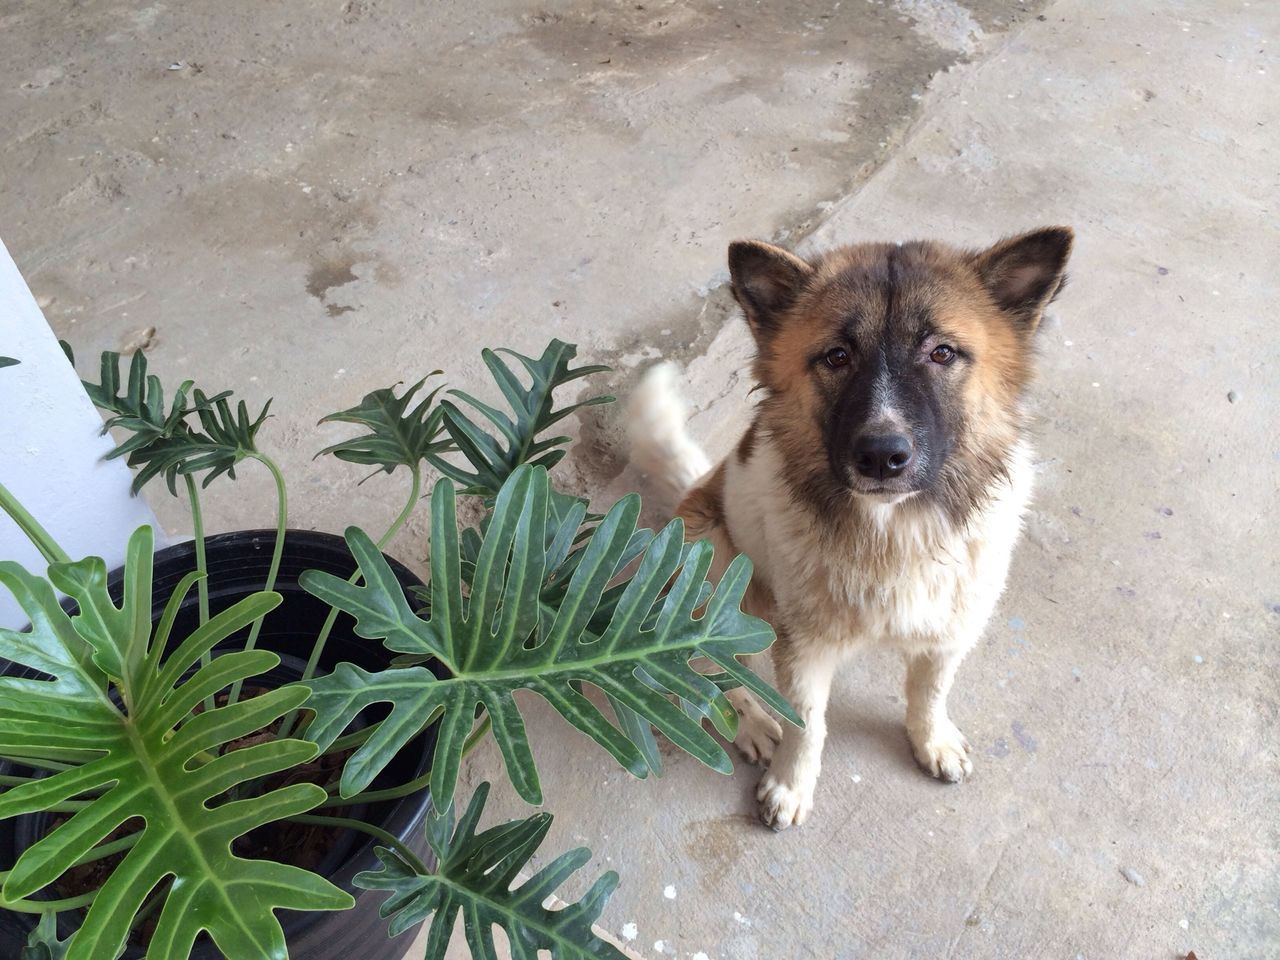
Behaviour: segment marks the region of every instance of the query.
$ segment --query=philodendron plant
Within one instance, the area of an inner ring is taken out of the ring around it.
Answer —
[[[51,825],[0,878],[0,908],[42,914],[23,957],[98,960],[119,956],[145,926],[148,958],[186,958],[202,931],[231,960],[288,957],[276,910],[341,911],[353,897],[308,869],[233,853],[232,842],[269,821],[290,820],[374,834],[381,868],[357,875],[357,888],[389,893],[381,907],[390,936],[429,921],[425,957],[443,959],[459,912],[473,958],[496,958],[492,926],[505,929],[513,957],[622,957],[592,926],[619,880],[605,873],[578,904],[553,912],[542,904],[591,854],[575,849],[518,883],[551,824],[549,813],[480,829],[488,783],[464,805],[455,798],[461,762],[473,747],[492,734],[513,788],[529,804],[542,802],[539,777],[515,690],[533,690],[636,777],[660,772],[654,729],[716,771],[731,771],[729,756],[703,723],[732,740],[738,720],[722,691],[745,684],[791,722],[799,722],[785,701],[737,660],[771,644],[771,628],[740,610],[751,568],[738,557],[715,588],[707,580],[712,551],[707,543],[685,544],[678,519],[656,534],[637,527],[641,501],[631,494],[595,516],[584,501],[554,489],[547,472],[564,456],[569,439],[548,429],[601,396],[557,407],[554,392],[601,367],[571,367],[574,347],[554,340],[540,358],[483,351],[507,411],[458,391],[382,389],[324,420],[358,425],[363,432],[321,452],[410,477],[408,500],[391,527],[377,538],[350,526],[344,536],[359,569],[348,581],[313,569],[300,576],[304,589],[331,606],[300,679],[267,691],[253,685],[280,657],[255,647],[261,625],[281,599],[274,590],[288,516],[285,478],[257,441],[267,415],[182,382],[170,401],[138,352],[122,384],[117,355],[103,354],[99,382],[84,385],[122,441],[111,453],[136,468],[135,491],[157,476],[191,502],[197,566],[167,597],[152,597],[152,531],[141,527],[128,542],[120,603],[109,596],[106,564],[96,556],[73,561],[1,485],[0,504],[49,561],[44,577],[0,559],[0,579],[32,621],[26,631],[0,630],[0,656],[14,664],[0,680],[0,819],[49,814]],[[210,616],[199,491],[253,459],[273,477],[278,503],[275,549],[264,589]],[[430,493],[430,580],[412,604],[380,551],[417,506],[426,469],[442,474]],[[434,809],[425,826],[434,868],[386,831],[332,811],[413,794],[429,786]],[[346,662],[320,675],[321,654],[340,611],[353,617],[357,635],[400,655],[389,668],[372,672]],[[429,775],[390,789],[373,789],[374,778],[432,724],[438,729]],[[56,900],[59,878],[88,863],[111,866],[99,887]],[[327,783],[283,776],[325,755],[335,756],[341,773]],[[177,610],[192,589],[200,592],[200,625],[185,637],[173,636]],[[485,508],[479,526],[458,527],[458,494],[480,498]],[[83,913],[70,938],[59,941],[55,916],[63,910]],[[356,715],[384,703],[385,719],[360,728]],[[693,669],[695,657],[715,666],[712,674]]]

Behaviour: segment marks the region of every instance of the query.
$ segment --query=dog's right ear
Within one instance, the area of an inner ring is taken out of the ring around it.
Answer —
[[[758,337],[774,331],[780,314],[791,304],[801,288],[813,272],[812,266],[794,255],[776,246],[758,241],[737,241],[729,245],[728,258],[733,294],[743,310],[754,335]]]

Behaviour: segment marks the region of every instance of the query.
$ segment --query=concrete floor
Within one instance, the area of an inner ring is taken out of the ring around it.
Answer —
[[[548,854],[581,843],[624,878],[604,920],[647,956],[748,960],[781,958],[1280,957],[1280,565],[1277,553],[1277,223],[1280,6],[1264,3],[953,2],[514,4],[352,2],[342,5],[81,3],[73,17],[34,1],[0,7],[0,231],[57,330],[84,354],[145,343],[157,371],[278,401],[263,440],[286,464],[296,524],[338,529],[353,520],[377,529],[399,509],[400,485],[309,459],[334,434],[314,422],[373,388],[443,366],[456,386],[487,391],[476,354],[487,343],[536,350],[553,334],[618,367],[608,384],[624,392],[645,360],[662,355],[684,362],[699,436],[722,450],[745,415],[747,338],[723,290],[723,246],[735,236],[766,236],[809,249],[860,239],[931,236],[976,243],[1040,223],[1071,222],[1080,234],[1069,286],[1045,331],[1038,401],[1039,494],[1002,608],[961,673],[951,712],[977,747],[975,780],[944,788],[914,769],[901,727],[900,666],[885,656],[861,660],[838,683],[816,814],[804,828],[773,836],[752,821],[753,768],[726,780],[673,753],[664,779],[636,784],[534,701],[528,705],[553,828]],[[601,500],[638,484],[618,451],[616,413],[590,418],[567,478]],[[209,506],[216,529],[269,523],[267,488],[242,483]],[[411,563],[426,555],[421,516],[392,549]],[[465,776],[501,780],[495,751],[481,749]],[[181,506],[156,493],[157,512],[181,533]]]

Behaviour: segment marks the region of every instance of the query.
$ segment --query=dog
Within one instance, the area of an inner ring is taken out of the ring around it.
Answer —
[[[732,290],[755,342],[754,377],[761,397],[752,422],[733,452],[715,467],[689,437],[671,366],[661,364],[644,377],[631,403],[632,462],[682,496],[677,510],[690,540],[709,539],[715,548],[714,580],[737,553],[749,555],[755,571],[743,608],[771,622],[779,638],[771,649],[778,686],[804,721],[804,727],[782,726],[744,689],[729,693],[740,720],[736,744],[747,759],[767,766],[756,792],[761,820],[778,831],[804,822],[811,813],[826,732],[825,714],[834,672],[851,653],[877,643],[899,650],[906,663],[906,733],[918,764],[935,778],[956,783],[971,775],[970,745],[948,714],[946,701],[958,668],[978,640],[1003,590],[1033,484],[1026,401],[1043,311],[1062,289],[1074,235],[1069,227],[1049,227],[1002,240],[985,250],[964,250],[940,242],[858,243],[807,260],[763,241],[734,242],[728,252]]]

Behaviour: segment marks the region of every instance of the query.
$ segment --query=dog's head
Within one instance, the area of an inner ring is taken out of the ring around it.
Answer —
[[[1061,287],[1073,237],[1070,228],[1052,227],[1007,239],[983,251],[964,251],[940,243],[866,244],[838,249],[810,262],[763,242],[736,242],[728,249],[733,288],[757,343],[756,377],[766,392],[759,424],[778,445],[794,492],[820,507],[835,507],[850,494],[890,502],[915,494],[933,499],[959,519],[1004,470],[1022,427],[1021,396],[1031,377],[1035,334],[1044,309]]]

